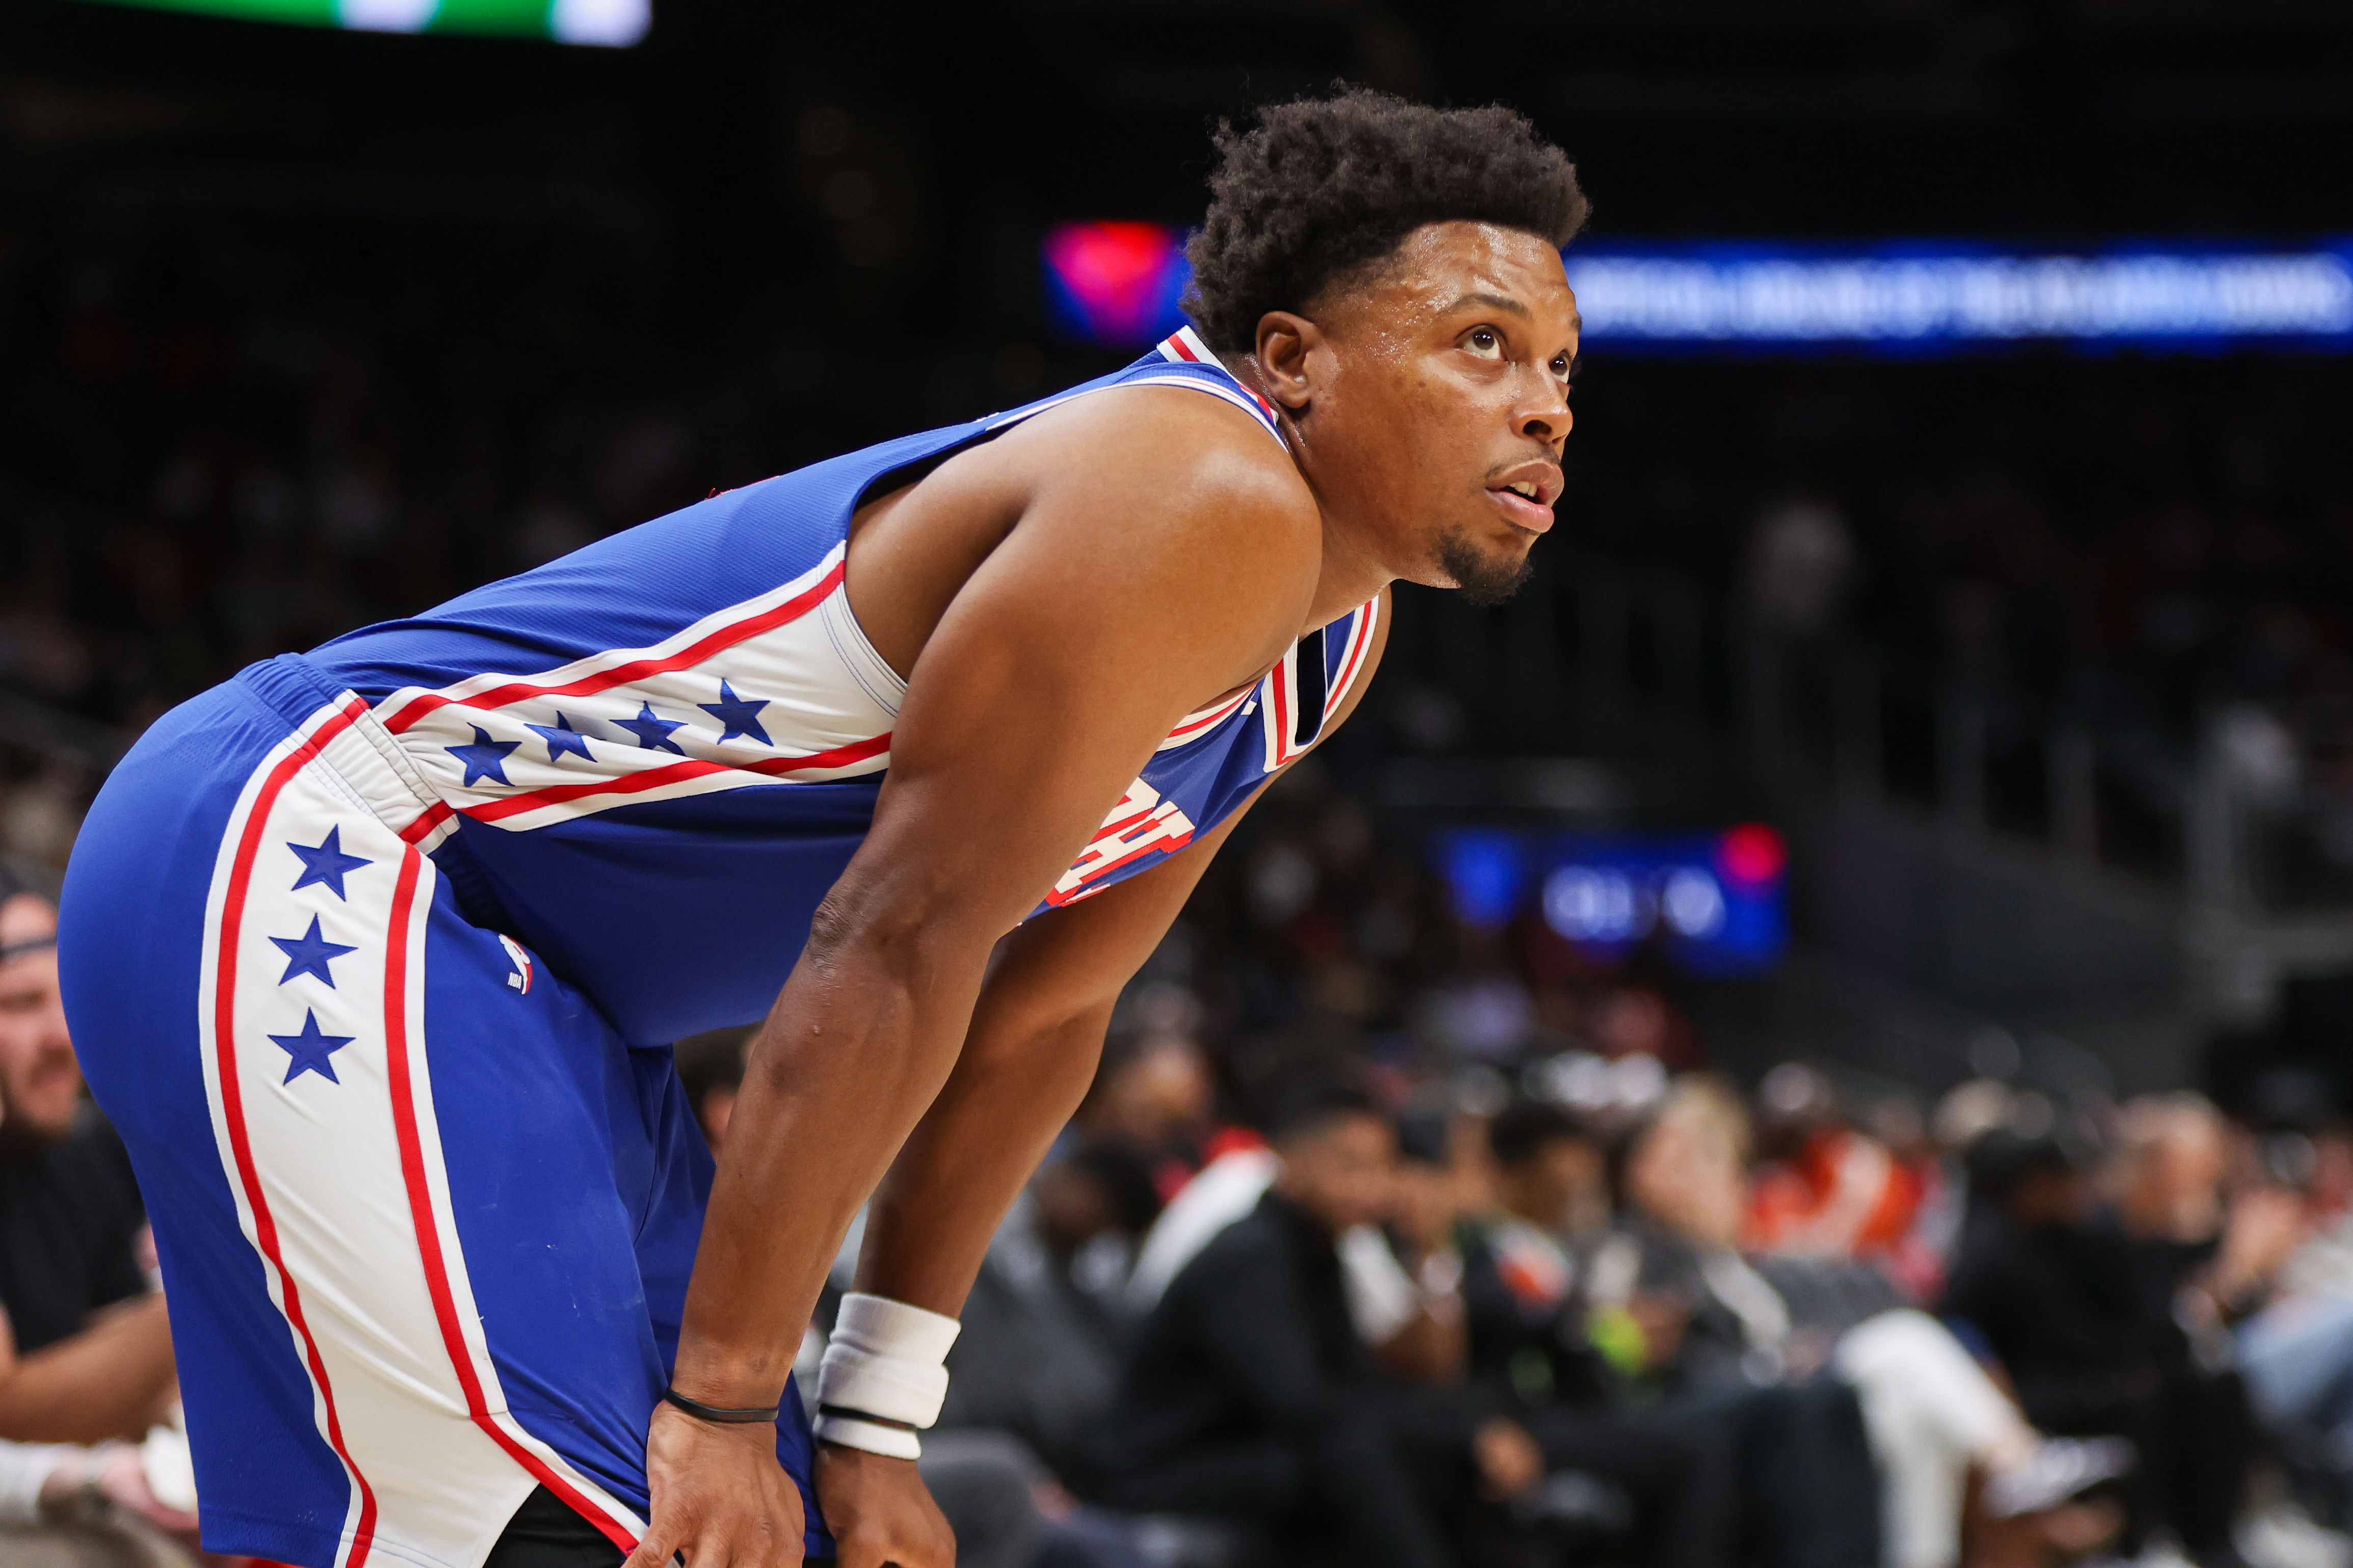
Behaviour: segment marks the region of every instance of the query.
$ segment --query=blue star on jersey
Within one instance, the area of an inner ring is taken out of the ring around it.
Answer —
[[[492,742],[482,726],[472,726],[475,738],[473,743],[443,748],[463,763],[465,771],[462,786],[471,786],[479,778],[489,777],[503,786],[512,784],[502,770],[505,757],[522,745],[521,742]]]
[[[335,984],[330,970],[331,961],[356,950],[353,946],[331,942],[322,938],[320,917],[314,914],[306,933],[299,938],[269,938],[288,956],[289,963],[280,984],[286,984],[303,973],[314,974],[332,989]]]
[[[374,863],[367,858],[343,853],[340,847],[340,827],[332,826],[321,845],[308,847],[289,841],[285,846],[302,860],[304,868],[293,887],[293,891],[313,884],[326,885],[339,900],[345,899],[343,878],[350,870]]]
[[[721,702],[696,705],[721,721],[723,731],[719,741],[723,743],[741,734],[755,740],[762,745],[772,747],[774,743],[757,719],[758,712],[769,704],[769,700],[747,700],[737,697],[728,681],[722,679]]]
[[[584,735],[576,731],[565,714],[557,710],[555,726],[531,724],[525,725],[543,738],[547,745],[550,764],[557,763],[563,755],[576,752],[584,761],[594,762]]]
[[[683,750],[670,739],[670,732],[684,726],[684,721],[666,721],[656,716],[649,702],[641,701],[641,711],[636,719],[613,721],[615,726],[636,734],[642,749],[659,749],[683,756]]]
[[[332,1053],[351,1042],[355,1037],[336,1037],[324,1034],[319,1027],[314,1010],[306,1008],[305,1023],[301,1030],[296,1035],[270,1035],[269,1038],[288,1052],[291,1060],[282,1083],[290,1084],[305,1071],[314,1071],[332,1082],[341,1083],[331,1060]]]

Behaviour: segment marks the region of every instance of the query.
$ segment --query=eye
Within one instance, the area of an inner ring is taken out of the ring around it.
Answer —
[[[1548,367],[1552,374],[1566,385],[1572,385],[1577,367],[1576,361],[1567,354],[1554,356]]]
[[[1482,326],[1472,329],[1463,335],[1462,345],[1479,357],[1501,359],[1504,353],[1502,335],[1493,327]]]

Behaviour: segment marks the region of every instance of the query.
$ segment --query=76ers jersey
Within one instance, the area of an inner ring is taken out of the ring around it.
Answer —
[[[852,616],[844,585],[845,541],[854,509],[910,474],[1056,404],[1111,386],[1172,384],[1225,399],[1250,413],[1279,441],[1270,408],[1222,368],[1188,329],[1127,369],[1013,412],[885,443],[716,496],[405,620],[375,626],[248,672],[290,708],[355,693],[367,710],[359,727],[401,778],[406,799],[372,804],[437,862],[477,921],[511,933],[596,999],[625,1038],[646,1045],[764,1016],[805,940],[810,918],[870,826],[904,687]],[[1264,780],[1312,744],[1361,669],[1374,634],[1377,599],[1302,638],[1254,688],[1181,720],[1039,909],[1073,902],[1157,863],[1221,822]]]

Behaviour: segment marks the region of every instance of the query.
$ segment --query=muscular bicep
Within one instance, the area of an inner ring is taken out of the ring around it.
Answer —
[[[1197,461],[1155,466],[1146,453],[1096,452],[1087,482],[1042,482],[1021,521],[964,584],[924,644],[892,736],[891,765],[871,830],[836,895],[854,910],[891,909],[995,936],[1022,919],[1077,856],[1176,721],[1208,696],[1250,678],[1282,649],[1311,590],[1315,546],[1282,483]]]

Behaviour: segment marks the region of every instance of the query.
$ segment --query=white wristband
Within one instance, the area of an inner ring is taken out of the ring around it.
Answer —
[[[943,1405],[948,1380],[943,1361],[961,1328],[956,1320],[907,1304],[861,1292],[843,1297],[836,1328],[819,1368],[817,1382],[818,1416],[813,1430],[820,1439],[896,1458],[915,1458],[922,1450],[915,1431],[934,1425]]]
[[[885,1426],[843,1415],[821,1414],[813,1425],[814,1436],[818,1440],[901,1459],[917,1459],[922,1456],[921,1441],[913,1432]]]

